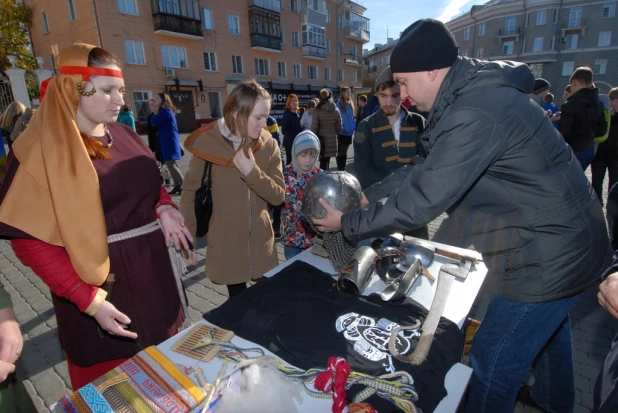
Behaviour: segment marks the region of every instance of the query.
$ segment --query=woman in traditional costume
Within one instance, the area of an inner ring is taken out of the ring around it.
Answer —
[[[190,234],[184,226],[184,220],[163,188],[157,164],[150,150],[133,130],[115,121],[123,104],[124,86],[120,59],[99,47],[83,44],[75,44],[61,52],[57,59],[58,74],[50,80],[37,114],[15,144],[9,157],[6,177],[0,191],[0,236],[10,239],[15,255],[49,286],[56,314],[60,341],[66,353],[69,373],[73,389],[80,388],[137,353],[143,348],[160,343],[178,332],[186,317],[186,298],[180,280],[181,263],[173,247],[189,249]]]
[[[277,252],[274,243],[274,236],[267,205],[282,205],[285,196],[281,156],[278,143],[265,129],[271,102],[270,94],[253,79],[238,83],[229,96],[223,108],[223,118],[197,129],[185,141],[185,149],[193,154],[185,179],[180,205],[188,228],[195,236],[196,222],[194,210],[195,192],[202,184],[205,161],[212,163],[211,179],[212,187],[213,209],[207,236],[208,245],[206,261],[206,276],[216,284],[226,284],[230,298],[247,288],[247,282],[261,278],[263,274],[278,265]]]

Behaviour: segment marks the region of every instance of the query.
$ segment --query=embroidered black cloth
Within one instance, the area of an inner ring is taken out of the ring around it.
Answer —
[[[220,327],[234,331],[236,335],[261,345],[291,364],[300,368],[325,367],[329,357],[340,356],[345,358],[353,370],[377,376],[396,371],[406,371],[412,375],[419,398],[417,406],[425,412],[432,412],[446,394],[444,379],[449,369],[460,360],[463,343],[463,334],[454,323],[442,317],[435,338],[426,362],[419,366],[402,363],[391,357],[388,351],[388,341],[391,331],[398,326],[408,326],[423,321],[427,313],[425,309],[410,299],[397,303],[383,302],[378,296],[358,297],[339,292],[332,277],[306,263],[298,261],[283,269],[275,275],[257,284],[203,316],[206,320]],[[397,347],[401,353],[407,354],[413,351],[421,330],[399,333]],[[368,401],[381,413],[398,411],[395,406],[376,396]],[[349,398],[358,390],[353,388],[348,393]]]

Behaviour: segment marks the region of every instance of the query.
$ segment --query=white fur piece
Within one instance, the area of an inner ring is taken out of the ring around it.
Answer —
[[[295,401],[299,403],[302,401],[300,385],[285,378],[273,362],[267,356],[257,359],[253,359],[251,364],[243,370],[237,384],[240,389],[224,388],[221,400],[214,409],[214,413],[299,413]],[[245,360],[239,367],[246,363]]]

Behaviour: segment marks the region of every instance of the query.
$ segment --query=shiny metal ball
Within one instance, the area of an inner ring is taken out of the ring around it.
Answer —
[[[313,218],[321,219],[326,217],[326,211],[319,203],[319,198],[324,198],[332,207],[345,213],[351,210],[359,208],[361,204],[361,196],[362,190],[359,182],[352,174],[342,171],[321,171],[311,178],[303,193],[302,212],[306,219]]]

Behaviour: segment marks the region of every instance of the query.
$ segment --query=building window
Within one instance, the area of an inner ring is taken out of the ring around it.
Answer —
[[[326,10],[326,23],[330,23],[330,11],[327,6]]]
[[[308,44],[324,48],[326,47],[325,27],[323,27],[311,24],[305,24],[301,26],[302,34],[302,44],[304,45]]]
[[[46,12],[42,12],[41,15],[42,24],[43,30],[43,34],[46,34],[50,32],[49,27],[47,16]]]
[[[338,71],[338,80],[339,82],[343,82],[344,80],[344,71],[340,69]]]
[[[464,35],[463,37],[464,41],[465,41],[469,40],[470,36],[470,29],[469,27],[464,29]]]
[[[566,49],[577,49],[579,35],[577,34],[571,34],[566,36]]]
[[[135,41],[125,40],[125,48],[127,60],[128,65],[129,64],[144,65],[145,63],[143,48],[143,43],[139,41]]]
[[[239,34],[239,16],[230,14],[228,14],[228,21],[229,33],[237,35]]]
[[[353,83],[357,82],[357,71],[355,70],[350,70],[349,76],[349,80],[352,84]]]
[[[255,69],[256,75],[263,76],[269,76],[269,61],[265,59],[257,58],[255,58]]]
[[[286,77],[286,63],[282,61],[279,61],[278,64],[278,73],[279,77]]]
[[[331,80],[330,73],[330,67],[329,69],[328,67],[324,69],[324,79],[325,81],[329,81]]]
[[[237,55],[232,55],[233,71],[234,74],[242,74],[243,70],[242,57]]]
[[[201,20],[202,28],[206,29],[207,30],[213,30],[212,10],[208,8],[202,8],[201,11]]]
[[[172,46],[162,46],[163,63],[164,67],[173,68],[187,68],[186,53],[185,48]]]
[[[318,78],[318,70],[317,66],[308,66],[308,79],[311,80],[317,80]]]
[[[135,106],[137,121],[143,123],[147,122],[148,116],[150,113],[149,104],[149,100],[151,97],[151,91],[134,91],[133,94]]]
[[[558,20],[558,11],[559,10],[555,9],[553,15],[553,24],[556,24]]]
[[[541,10],[537,12],[536,24],[537,26],[546,24],[547,10]]]
[[[607,63],[607,59],[596,59],[594,63],[594,73],[599,74],[605,74],[606,72]]]
[[[552,36],[550,50],[555,50],[556,44],[556,36]]]
[[[539,52],[543,50],[544,37],[536,37],[534,40],[533,48],[533,52]]]
[[[574,61],[567,61],[563,63],[561,75],[570,77],[574,71]]]
[[[542,62],[541,64],[530,64],[529,66],[531,71],[535,78],[541,78],[542,76],[543,66]]]
[[[293,72],[294,78],[301,79],[302,75],[301,72],[301,68],[300,64],[294,64],[293,67]]]
[[[505,27],[505,34],[508,35],[514,35],[516,32],[516,17],[508,17],[506,18]]]
[[[291,0],[291,8],[292,12],[294,12],[298,13],[298,0]]]
[[[344,46],[343,43],[338,43],[338,55],[341,56],[343,55]]]
[[[481,23],[479,26],[479,37],[485,35],[486,27],[486,23]]]
[[[477,50],[477,58],[481,59],[483,58],[484,50],[482,47],[478,47]]]
[[[67,5],[69,14],[69,18],[70,22],[77,20],[77,14],[75,0],[67,0]]]
[[[570,9],[569,19],[568,26],[570,28],[576,28],[581,26],[582,8],[580,7],[575,7]]]
[[[349,48],[349,55],[354,58],[355,56],[356,58],[356,46],[350,45]]]
[[[50,58],[51,69],[53,73],[53,74],[57,74],[56,65],[56,61],[55,54],[54,56],[53,54],[49,56]]]
[[[117,0],[118,8],[119,12],[124,14],[137,15],[137,11],[136,0]]]
[[[299,32],[295,31],[293,31],[292,34],[292,45],[296,47],[299,47]]]
[[[253,9],[249,11],[250,34],[261,34],[276,38],[281,38],[280,14],[260,9]]]
[[[513,54],[514,50],[514,41],[507,41],[503,43],[503,54],[505,55],[509,55]]]
[[[603,9],[602,16],[604,18],[613,18],[615,17],[615,13],[616,3],[607,3],[603,5]]]
[[[216,56],[214,52],[204,52],[203,54],[204,58],[204,62],[205,70],[208,71],[213,72],[217,71],[216,60]]]
[[[598,43],[598,47],[601,47],[610,46],[612,32],[610,31],[603,31],[599,33]]]
[[[220,96],[219,92],[208,92],[209,103],[210,109],[210,117],[214,119],[221,118],[222,116],[221,111],[221,107]]]

